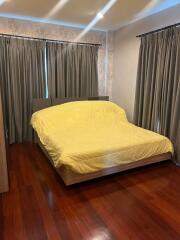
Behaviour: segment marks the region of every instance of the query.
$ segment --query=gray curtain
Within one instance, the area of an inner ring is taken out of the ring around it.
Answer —
[[[44,53],[45,51],[45,43],[41,41],[34,41],[16,38],[12,38],[0,37],[0,88],[2,93],[2,97],[5,120],[5,124],[7,131],[8,135],[9,143],[17,142],[21,142],[27,140],[32,140],[32,129],[29,123],[32,112],[32,99],[35,98],[45,97],[45,67],[44,63],[45,57]]]
[[[98,96],[98,72],[97,68],[98,54],[98,47],[96,46],[73,44],[60,43],[48,42],[46,46],[47,46],[47,64],[48,82],[49,96],[53,98],[75,97],[90,96]]]
[[[177,163],[180,163],[180,28],[175,27],[161,32],[147,35],[141,38],[138,69],[137,76],[136,91],[135,104],[134,121],[138,126],[158,132],[170,138],[174,144],[175,152],[175,159]]]

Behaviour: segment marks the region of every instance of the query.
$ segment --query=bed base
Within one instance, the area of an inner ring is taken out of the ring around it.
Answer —
[[[116,173],[121,172],[132,169],[160,162],[173,159],[172,158],[172,156],[170,152],[154,156],[144,159],[134,162],[113,167],[90,173],[84,174],[77,173],[72,170],[67,166],[62,166],[59,168],[55,168],[53,162],[53,161],[46,150],[43,146],[38,138],[37,137],[37,142],[39,146],[59,175],[62,179],[66,186],[72,185],[78,183],[97,178],[104,176],[110,175]]]

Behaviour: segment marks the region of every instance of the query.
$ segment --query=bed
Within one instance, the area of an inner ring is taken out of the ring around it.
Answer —
[[[34,99],[33,104],[33,112],[31,123],[35,131],[37,142],[66,185],[70,185],[95,178],[130,169],[146,165],[172,159],[173,148],[169,139],[156,133],[140,128],[128,122],[125,111],[114,103],[108,101],[108,97],[93,97],[95,98],[47,99]]]

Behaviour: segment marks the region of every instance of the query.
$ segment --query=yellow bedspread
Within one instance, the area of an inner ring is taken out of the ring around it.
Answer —
[[[102,101],[79,101],[75,102],[71,102],[51,107],[37,112],[32,115],[31,123],[38,135],[41,142],[53,160],[55,167],[59,167],[65,165],[79,173],[88,173],[100,170],[104,168],[112,167],[118,165],[128,163],[152,156],[168,152],[173,152],[173,148],[169,139],[156,133],[140,128],[128,122],[124,110],[112,102]]]

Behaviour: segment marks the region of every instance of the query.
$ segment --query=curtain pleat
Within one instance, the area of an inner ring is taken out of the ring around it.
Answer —
[[[75,97],[90,96],[98,96],[98,71],[97,67],[98,53],[98,46],[92,46],[72,44],[61,43],[47,42],[47,62],[48,82],[49,96],[53,98]]]
[[[158,132],[168,137],[172,140],[175,150],[175,158],[176,162],[180,163],[180,29],[176,27],[157,33],[148,35],[141,38],[137,76],[136,93],[135,102],[134,121],[138,126]]]
[[[34,41],[25,39],[8,37],[0,37],[0,88],[1,89],[6,131],[10,143],[27,141],[31,141],[33,137],[33,132],[29,123],[32,113],[32,102],[33,98],[45,98],[48,90],[49,97],[56,98],[91,96],[98,96],[98,72],[97,68],[98,54],[98,47],[85,45],[59,43],[40,41]],[[46,86],[46,61],[47,63],[47,80],[48,86]]]
[[[32,98],[41,98],[45,97],[45,92],[46,88],[45,83],[45,63],[44,65],[45,57],[45,43],[41,41],[33,41],[24,39],[1,37],[0,40],[0,86],[2,94],[3,107],[4,111],[5,125],[8,135],[9,143],[20,142],[31,140],[33,135],[31,126],[30,125],[30,120],[32,112]]]

